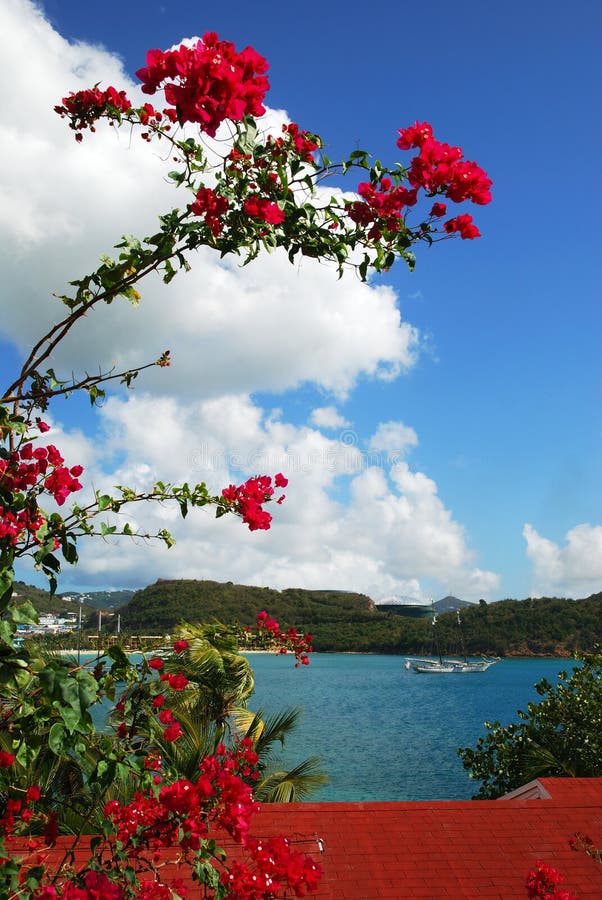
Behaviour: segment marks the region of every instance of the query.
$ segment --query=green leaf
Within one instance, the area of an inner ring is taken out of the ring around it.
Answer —
[[[91,385],[85,388],[89,395],[90,401],[92,406],[96,405],[97,401],[105,398],[106,393],[103,389],[99,388],[95,385]]]
[[[40,562],[43,569],[46,573],[49,570],[56,573],[60,572],[60,562],[52,553],[47,553],[41,558]]]
[[[88,671],[78,671],[75,676],[77,681],[78,687],[80,708],[84,711],[98,700],[99,687],[95,678]]]
[[[75,544],[67,541],[63,541],[61,548],[64,557],[67,562],[75,566],[78,560],[78,556]]]
[[[0,639],[9,646],[13,648],[13,637],[16,627],[13,623],[5,620],[0,620]]]
[[[19,624],[37,625],[39,620],[37,612],[30,601],[27,600],[17,606],[11,608],[10,613],[12,621]]]
[[[61,722],[56,722],[50,729],[48,736],[48,745],[51,751],[58,756],[67,757],[69,754],[70,744],[65,726]]]
[[[14,573],[12,567],[3,567],[0,571],[0,612],[7,608],[8,605],[12,596]]]
[[[69,706],[61,706],[59,710],[61,717],[69,732],[72,732],[76,730],[81,718],[81,712]]]
[[[114,645],[108,649],[107,654],[114,662],[119,667],[124,669],[131,665],[129,659],[123,650],[119,645]],[[113,666],[111,670],[112,672]]]

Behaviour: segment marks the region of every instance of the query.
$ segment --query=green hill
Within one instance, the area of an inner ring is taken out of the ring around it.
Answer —
[[[21,602],[29,600],[39,614],[53,614],[57,616],[79,615],[79,603],[76,599],[66,599],[60,594],[51,595],[48,590],[35,587],[16,580],[13,585],[13,595]],[[92,612],[92,606],[85,601],[82,605],[82,612],[85,617]],[[66,595],[71,598],[72,595]]]
[[[84,593],[78,592],[64,592],[60,597],[68,598],[77,603],[81,600],[85,605],[95,609],[118,609],[130,602],[135,592],[132,590],[125,590],[105,591],[96,591]]]
[[[364,594],[331,590],[317,591],[298,589],[277,590],[211,581],[179,580],[160,580],[135,594],[131,602],[121,610],[121,629],[135,633],[167,633],[180,621],[222,621],[253,625],[258,612],[265,609],[285,628],[293,626],[314,636],[315,649],[321,651],[394,653],[413,655],[433,653],[433,628],[429,619],[413,619],[378,610],[372,600]],[[467,651],[472,654],[565,656],[579,650],[590,650],[595,643],[602,643],[602,597],[602,592],[582,600],[547,598],[503,601],[464,606],[462,610],[463,630]],[[462,649],[455,611],[439,614],[437,628],[443,652],[456,654]]]
[[[313,635],[315,649],[321,651],[391,653],[420,656],[434,653],[433,628],[430,615],[427,619],[405,617],[393,611],[379,609],[369,597],[363,594],[343,591],[291,589],[282,590],[200,580],[161,580],[133,594],[129,604],[118,606],[128,592],[99,592],[83,595],[84,629],[95,633],[98,621],[97,608],[114,606],[112,615],[103,615],[103,632],[116,632],[119,609],[123,635],[165,635],[180,621],[199,622],[217,620],[253,626],[259,611],[267,610],[284,629],[292,626]],[[486,654],[522,656],[569,656],[577,650],[591,650],[596,643],[602,643],[602,592],[585,599],[535,598],[464,605],[461,612],[466,650],[471,655]],[[74,593],[70,601],[17,581],[14,588],[19,596],[31,600],[39,613],[72,614],[79,606]],[[461,641],[455,611],[438,613],[437,634],[442,652],[448,654],[461,653]]]
[[[137,631],[148,628],[158,632],[168,630],[180,621],[210,621],[215,618],[225,622],[237,622],[243,625],[254,625],[258,611],[266,610],[279,621],[281,627],[295,626],[309,631],[309,626],[354,618],[370,620],[374,615],[374,603],[365,595],[340,591],[313,591],[298,589],[278,590],[210,581],[180,580],[161,580],[135,593],[131,602],[122,609],[121,624],[124,630]]]

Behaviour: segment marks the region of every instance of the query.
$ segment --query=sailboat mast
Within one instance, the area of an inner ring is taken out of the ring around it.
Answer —
[[[437,625],[437,614],[434,614],[432,621],[435,648],[441,664],[443,664],[443,661],[441,652],[440,643],[438,637],[436,625]]]
[[[468,658],[466,645],[463,631],[462,622],[459,610],[456,610],[458,627],[459,627],[461,643],[461,648],[464,659],[467,664],[468,662]]]

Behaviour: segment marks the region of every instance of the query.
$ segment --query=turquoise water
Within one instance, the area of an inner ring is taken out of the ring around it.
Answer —
[[[479,786],[470,780],[455,751],[461,746],[475,746],[478,737],[485,733],[483,722],[498,720],[504,725],[517,719],[516,711],[539,699],[533,685],[545,677],[554,684],[561,669],[572,670],[573,660],[545,659],[506,659],[479,674],[421,675],[404,669],[404,657],[350,654],[312,654],[310,666],[295,669],[292,657],[269,654],[250,655],[257,685],[249,707],[272,714],[288,706],[302,706],[304,713],[299,729],[293,732],[279,759],[290,766],[309,756],[319,755],[331,781],[311,799],[322,801],[469,799]],[[109,703],[92,710],[99,727],[105,724]]]
[[[507,659],[480,674],[422,675],[403,669],[403,657],[341,654],[312,654],[310,666],[295,670],[291,658],[257,654],[250,657],[256,675],[256,689],[250,708],[274,712],[285,706],[303,706],[303,721],[288,743],[282,758],[292,763],[318,753],[331,781],[314,796],[319,801],[469,799],[478,787],[470,780],[455,752],[459,746],[474,746],[478,737],[484,733],[483,722],[498,720],[503,724],[516,720],[516,711],[539,699],[533,685],[545,676],[554,684],[561,669],[572,670],[573,660],[543,659]]]

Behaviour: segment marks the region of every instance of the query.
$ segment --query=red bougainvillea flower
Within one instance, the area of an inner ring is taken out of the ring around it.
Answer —
[[[195,201],[190,208],[192,213],[199,216],[203,216],[206,223],[215,238],[219,236],[224,226],[223,217],[229,207],[229,201],[224,197],[218,195],[210,188],[201,187],[197,192]]]
[[[163,735],[164,740],[168,742],[173,742],[179,738],[182,733],[182,729],[180,723],[176,721],[171,724],[164,730]]]
[[[313,651],[311,634],[300,635],[293,626],[283,633],[278,622],[268,616],[267,611],[261,611],[257,616],[257,626],[258,632],[270,632],[271,636],[277,647],[280,654],[285,654],[289,651],[293,652],[296,658],[295,667],[310,664],[307,654]]]
[[[439,217],[443,217],[446,213],[447,208],[445,203],[437,202],[433,204],[433,206],[430,211],[430,216]]]
[[[7,768],[14,764],[15,759],[15,755],[9,752],[0,749],[0,767]]]
[[[544,900],[579,900],[576,896],[565,890],[557,890],[557,885],[564,881],[564,876],[551,866],[538,860],[535,869],[529,872],[526,878],[525,885],[527,892],[528,898],[544,898]]]
[[[126,896],[122,888],[110,881],[104,873],[96,871],[89,871],[84,878],[84,882],[86,887],[89,900],[121,900]]]
[[[245,200],[243,207],[246,214],[252,217],[257,218],[269,224],[277,225],[283,222],[286,217],[284,211],[275,203],[256,195],[252,195]]]
[[[245,115],[260,116],[265,112],[263,100],[269,86],[265,73],[268,68],[267,61],[250,46],[238,53],[232,43],[219,40],[215,33],[209,31],[196,44],[166,51],[155,49],[148,52],[145,66],[135,73],[143,84],[143,93],[153,94],[163,86],[166,100],[181,123],[190,122],[199,124],[201,130],[213,137],[223,120],[242,121]]]
[[[445,194],[453,201],[459,203],[467,199],[479,205],[485,205],[491,202],[492,197],[490,189],[492,182],[482,168],[474,162],[466,161],[460,161],[453,167],[452,176]]]
[[[288,135],[297,153],[307,162],[314,162],[313,152],[320,147],[319,140],[316,135],[311,134],[306,131],[301,131],[296,123],[292,122],[282,126],[282,131]]]
[[[26,798],[27,802],[34,802],[39,800],[41,795],[40,789],[37,785],[33,785],[28,787],[26,793]]]
[[[427,123],[416,123],[412,126],[400,130],[397,146],[401,149],[419,148],[419,153],[411,161],[408,177],[410,184],[417,189],[424,189],[428,195],[443,194],[454,202],[459,203],[469,200],[479,205],[484,205],[490,203],[492,182],[484,170],[474,162],[463,159],[462,149],[434,139],[432,127]],[[455,229],[464,238],[473,238],[479,236],[475,226]],[[431,211],[430,216],[441,216],[445,214],[445,204],[435,204]]]
[[[89,127],[91,131],[95,131],[93,123],[101,117],[107,111],[127,112],[131,108],[131,104],[124,91],[118,91],[110,85],[104,92],[96,86],[92,89],[88,89],[76,92],[71,92],[69,96],[62,98],[62,105],[55,106],[55,111],[63,118],[67,116],[71,119],[70,127],[78,132]],[[76,136],[76,140],[81,141],[83,136],[79,132]]]
[[[155,657],[150,660],[148,664],[151,669],[158,671],[164,668],[165,662],[159,657]]]
[[[237,486],[231,484],[222,490],[222,497],[229,504],[231,511],[239,513],[251,531],[260,529],[269,530],[272,517],[267,511],[263,509],[263,504],[273,498],[274,490],[272,486],[272,478],[266,475],[249,478],[244,484]],[[279,482],[287,480],[280,474]]]
[[[363,200],[348,202],[346,206],[349,217],[361,227],[373,226],[368,232],[368,238],[379,240],[383,231],[398,232],[401,226],[404,207],[414,206],[417,201],[417,191],[416,187],[410,190],[402,186],[394,186],[389,178],[385,177],[376,185],[369,182],[363,182],[358,185],[358,192]]]
[[[181,673],[174,674],[174,672],[160,675],[160,681],[167,681],[171,689],[175,691],[183,691],[190,681]]]
[[[173,643],[173,648],[176,653],[181,653],[188,649],[189,645],[186,640],[178,640]]]
[[[399,137],[397,141],[397,145],[400,149],[405,150],[416,147],[421,147],[427,139],[432,137],[433,133],[432,126],[428,123],[420,123],[416,121],[413,126],[403,129],[399,129]]]
[[[469,214],[464,214],[456,217],[445,222],[443,227],[446,232],[450,234],[458,232],[462,239],[473,239],[481,236],[477,226],[473,224],[472,216]]]

